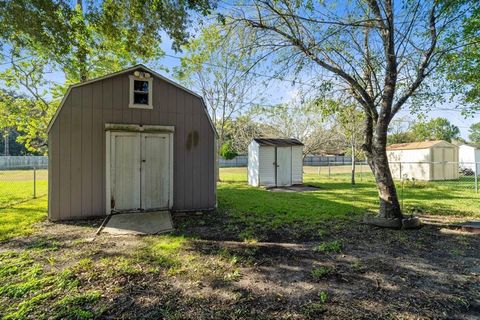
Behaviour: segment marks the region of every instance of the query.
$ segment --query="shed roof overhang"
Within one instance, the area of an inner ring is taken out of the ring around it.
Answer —
[[[300,141],[298,139],[290,138],[254,138],[253,140],[258,144],[261,146],[274,146],[278,147],[287,146],[304,146],[304,144]]]

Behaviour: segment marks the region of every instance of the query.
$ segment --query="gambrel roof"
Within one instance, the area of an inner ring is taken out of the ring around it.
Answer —
[[[212,128],[212,129],[218,139],[218,134],[209,114],[204,100],[202,96],[191,90],[163,76],[142,64],[138,64],[129,68],[100,77],[96,78],[83,82],[74,84],[69,86],[59,106],[51,120],[47,128],[47,133],[50,132],[52,126],[55,121],[72,89],[78,87],[87,85],[113,77],[127,73],[130,73],[137,70],[141,70],[150,73],[154,76],[182,90],[187,92],[200,99],[203,105],[206,114]]]

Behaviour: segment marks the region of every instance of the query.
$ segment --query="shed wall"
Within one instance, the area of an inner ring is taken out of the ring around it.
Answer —
[[[459,175],[458,168],[458,147],[445,143],[446,144],[437,145],[432,148],[432,160],[433,164],[432,175],[432,180],[447,180],[458,179]]]
[[[248,181],[249,185],[255,186],[259,186],[259,145],[254,141],[253,141],[249,144],[248,149]]]
[[[461,145],[459,148],[459,165],[461,169],[467,169],[471,170],[475,172],[475,166],[477,166],[477,175],[480,175],[480,149],[478,149],[472,146],[466,145]]]
[[[292,146],[292,184],[302,184],[303,182],[303,146]]]
[[[441,142],[429,148],[422,149],[392,150],[386,152],[390,163],[389,164],[394,179],[399,179],[406,178],[426,181],[439,180],[447,180],[458,179],[459,175],[458,170],[458,148],[452,144],[445,142]]]
[[[389,165],[394,179],[403,179],[403,177],[410,179],[422,180],[426,181],[430,180],[431,166],[430,161],[430,149],[416,149],[412,150],[403,150],[387,151],[387,155],[389,160]]]
[[[259,146],[259,184],[263,186],[275,186],[275,168],[274,164],[275,160],[275,147],[267,146]]]
[[[106,206],[105,201],[106,184],[105,169],[105,123],[174,126],[174,210],[197,210],[214,208],[216,203],[215,157],[215,134],[210,124],[201,99],[161,79],[154,77],[152,89],[153,95],[153,110],[129,109],[129,74],[123,74],[81,86],[72,88],[49,133],[49,217],[52,221],[105,215]]]

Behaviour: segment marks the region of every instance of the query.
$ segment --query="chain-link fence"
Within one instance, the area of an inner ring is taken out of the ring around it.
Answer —
[[[468,189],[472,189],[479,193],[480,173],[480,163],[468,162],[390,162],[390,167],[393,177],[397,182],[401,181],[409,183],[413,185],[428,182]],[[358,161],[354,166],[340,162],[331,162],[325,165],[319,166],[304,166],[304,173],[314,173],[323,178],[328,178],[340,180],[351,180],[353,175],[355,181],[369,181],[374,179],[370,168],[367,163],[363,161]]]
[[[46,165],[42,166],[11,166],[0,170],[0,208],[5,208],[21,202],[47,195],[48,189],[48,171]]]
[[[391,170],[395,180],[398,195],[404,212],[409,213],[421,213],[467,215],[473,214],[480,216],[480,163],[434,162],[404,162],[390,164]],[[351,164],[333,161],[320,166],[304,166],[304,180],[306,184],[315,183],[322,187],[351,190],[351,195],[348,199],[355,211],[378,210],[378,195],[374,177],[368,165],[362,161],[357,162],[353,174]],[[48,171],[46,166],[39,167],[29,166],[18,166],[0,170],[0,208],[8,207],[14,204],[47,195],[48,189]],[[241,181],[246,181],[246,168],[230,168],[231,173],[224,173],[225,181],[235,180],[239,176]],[[352,185],[352,177],[356,183]]]
[[[480,215],[480,163],[452,162],[391,162],[390,166],[395,182],[399,199],[404,212],[413,214],[426,213],[431,214]],[[368,165],[364,162],[356,162],[354,172],[351,165],[346,165],[339,163],[331,163],[327,166],[309,167],[304,167],[307,179],[317,180],[324,183],[331,183],[350,184],[352,191],[352,204],[354,211],[367,209],[378,210],[378,196],[374,177]]]

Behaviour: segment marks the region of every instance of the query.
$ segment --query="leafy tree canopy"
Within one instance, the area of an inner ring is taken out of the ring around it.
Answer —
[[[468,114],[480,110],[480,74],[478,71],[480,67],[480,1],[462,0],[453,2],[469,6],[469,13],[463,16],[462,24],[450,34],[449,39],[450,44],[456,44],[456,50],[448,51],[447,58],[442,65],[442,70],[446,73],[450,90],[453,95],[461,98],[465,104],[461,106],[463,113]],[[466,39],[471,45],[457,45],[465,42]],[[444,0],[443,2],[447,3],[453,1]]]
[[[471,125],[469,131],[469,139],[472,143],[479,144],[480,144],[480,122],[478,122]]]
[[[227,125],[240,115],[248,112],[250,108],[261,101],[264,94],[263,83],[256,74],[258,67],[252,64],[251,57],[255,49],[245,43],[249,37],[239,28],[234,29],[222,24],[214,23],[202,29],[198,36],[182,48],[185,53],[181,60],[180,66],[175,69],[175,76],[187,85],[196,89],[203,96],[210,115],[219,135],[219,147],[227,140]]]
[[[223,144],[220,149],[220,154],[224,159],[229,160],[235,158],[238,154],[235,150],[233,146],[232,141],[228,141],[224,143]]]
[[[205,0],[76,0],[73,6],[71,0],[2,0],[0,4],[0,55],[9,67],[0,73],[0,83],[6,87],[26,94],[21,96],[9,94],[0,95],[0,112],[6,114],[0,128],[14,128],[21,133],[17,140],[25,144],[29,151],[46,152],[46,128],[59,103],[60,98],[65,92],[67,85],[113,72],[141,61],[151,61],[163,55],[160,45],[164,37],[169,37],[172,41],[172,48],[177,50],[186,43],[190,35],[188,30],[193,24],[193,14],[206,15],[213,6],[211,1]],[[47,82],[45,74],[56,71],[62,72],[66,80],[66,84]]]
[[[18,50],[27,50],[30,54],[43,57],[60,66],[65,73],[68,81],[73,82],[82,81],[120,68],[125,65],[157,57],[162,54],[160,44],[165,34],[173,40],[173,48],[178,50],[181,45],[186,43],[189,36],[188,28],[192,23],[190,16],[193,10],[207,15],[213,5],[207,0],[148,0],[142,1],[130,0],[76,1],[77,5],[73,7],[70,0],[5,0],[0,3],[0,36],[19,58],[26,58]]]
[[[445,118],[435,118],[427,122],[418,122],[412,125],[410,131],[412,136],[415,137],[416,141],[433,140],[443,140],[451,142],[454,139],[460,138],[460,132],[459,128],[452,124]]]

